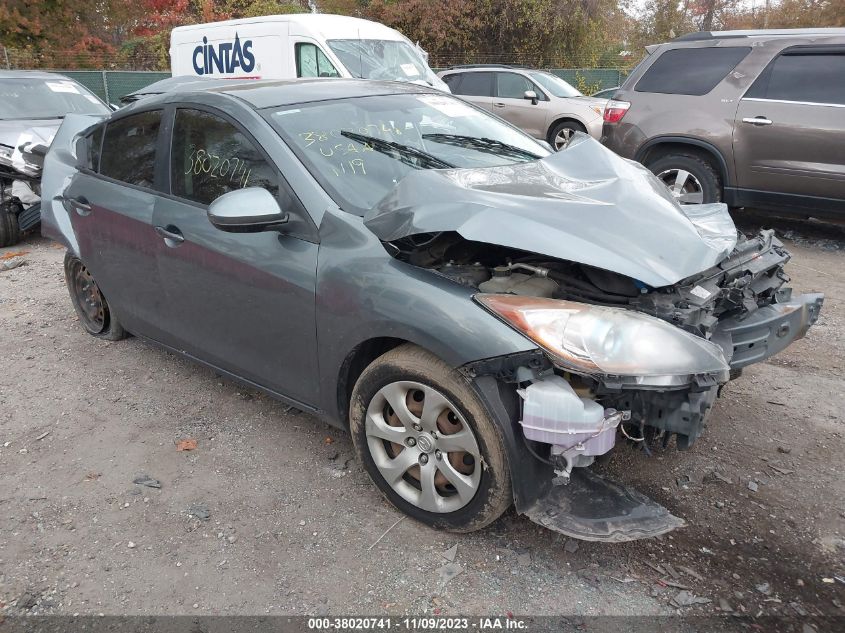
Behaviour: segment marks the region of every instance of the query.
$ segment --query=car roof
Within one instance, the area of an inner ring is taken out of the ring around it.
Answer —
[[[845,36],[845,28],[831,27],[815,28],[775,29],[760,29],[717,31],[704,31],[689,33],[674,39],[673,42],[690,41],[697,41],[715,39],[752,38],[771,38],[794,37]]]
[[[303,103],[356,97],[379,96],[394,94],[411,94],[424,93],[442,95],[446,94],[431,87],[404,82],[376,81],[357,79],[317,78],[277,80],[226,80],[203,82],[191,82],[181,85],[177,84],[174,88],[160,95],[149,97],[138,103],[149,104],[159,101],[172,101],[180,97],[199,96],[206,94],[223,94],[243,101],[255,109],[259,109]]]
[[[59,73],[55,73],[43,71],[31,70],[0,70],[0,80],[4,79],[21,78],[44,79],[53,79],[60,78],[73,81],[71,79]]]

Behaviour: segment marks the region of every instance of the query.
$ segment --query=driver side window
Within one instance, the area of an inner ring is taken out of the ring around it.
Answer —
[[[295,46],[295,54],[297,74],[298,77],[339,77],[340,74],[319,47],[314,44],[308,43],[297,43]]]

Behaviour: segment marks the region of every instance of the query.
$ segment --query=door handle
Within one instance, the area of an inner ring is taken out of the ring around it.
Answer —
[[[184,237],[180,231],[176,227],[170,226],[166,227],[160,226],[155,226],[154,229],[157,234],[164,239],[166,246],[174,247],[184,242]]]
[[[493,105],[494,107],[501,108],[505,107],[507,105],[504,103],[498,102],[494,102]]]
[[[771,125],[773,121],[763,116],[758,116],[756,117],[747,117],[742,119],[742,122],[760,126],[764,126]]]
[[[65,199],[69,205],[73,207],[76,211],[78,215],[83,216],[87,216],[91,213],[92,209],[91,205],[87,201],[84,197],[75,198],[69,197]]]

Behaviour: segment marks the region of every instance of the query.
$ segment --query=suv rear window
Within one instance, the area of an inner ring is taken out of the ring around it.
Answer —
[[[666,51],[650,66],[636,85],[635,90],[639,92],[692,95],[703,95],[708,93],[750,53],[750,47],[710,47],[708,48],[681,48]]]
[[[758,78],[745,96],[766,99],[828,104],[845,104],[845,52],[841,53],[805,54],[786,53],[775,59]]]

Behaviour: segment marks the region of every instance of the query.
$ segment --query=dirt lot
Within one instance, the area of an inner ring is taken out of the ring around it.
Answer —
[[[792,616],[845,615],[845,462],[843,398],[845,374],[845,227],[778,221],[795,257],[789,268],[796,290],[826,292],[825,310],[809,337],[725,387],[704,437],[688,452],[658,451],[649,457],[629,446],[617,448],[602,468],[654,497],[687,521],[688,527],[660,539],[617,545],[570,542],[511,512],[485,531],[461,536],[435,532],[402,516],[385,502],[354,459],[347,435],[139,340],[105,343],[82,333],[63,286],[62,249],[36,236],[10,250],[26,250],[24,266],[0,274],[0,614],[42,613],[87,614],[351,614],[606,614],[737,613]],[[455,546],[456,577],[444,570],[446,551]],[[160,490],[132,483],[141,474],[160,480]],[[178,451],[176,441],[196,438],[196,450]],[[762,220],[753,216],[742,221],[750,231]]]

